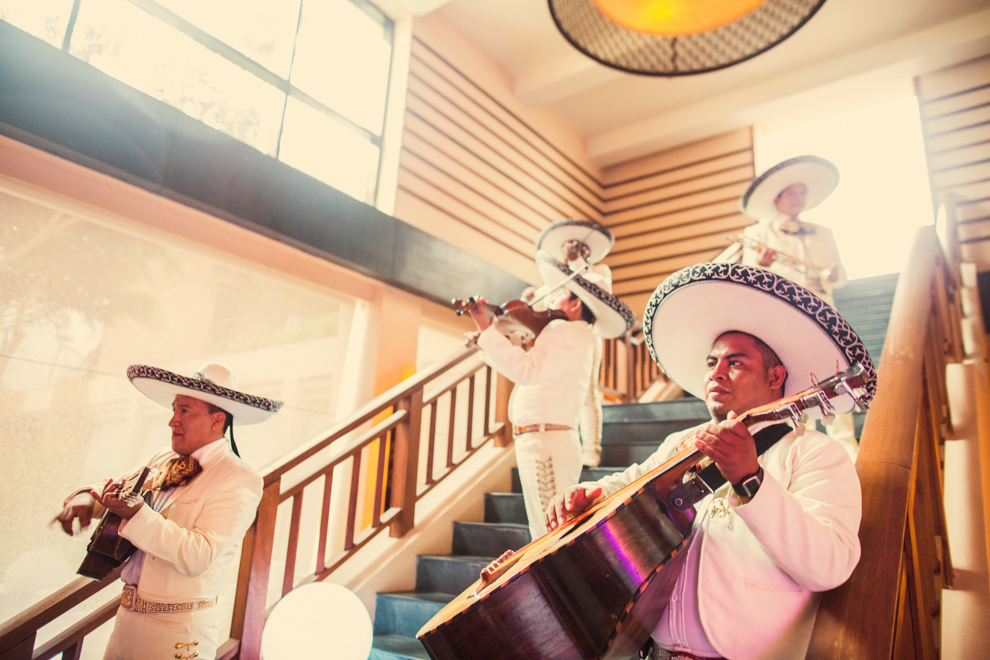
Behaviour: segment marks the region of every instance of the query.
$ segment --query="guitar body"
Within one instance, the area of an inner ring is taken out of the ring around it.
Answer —
[[[473,586],[438,613],[417,635],[434,660],[544,660],[588,660],[596,658],[627,660],[638,652],[657,625],[680,571],[695,516],[693,507],[681,512],[670,504],[670,492],[682,484],[686,472],[702,458],[695,452],[673,458],[660,473],[637,490],[620,491],[587,512],[519,551],[512,566],[475,595]]]
[[[87,548],[87,554],[76,573],[96,580],[104,578],[114,569],[120,565],[136,551],[135,546],[119,535],[119,528],[122,521],[121,517],[108,510],[94,532]]]
[[[77,574],[97,580],[104,578],[134,553],[136,549],[134,545],[120,535],[120,526],[123,520],[120,516],[108,510],[94,531],[87,547],[87,554],[77,570]],[[141,473],[124,483],[120,490],[123,495],[139,493],[149,473],[149,468],[145,467]],[[144,497],[146,503],[150,504],[151,492],[145,492]]]

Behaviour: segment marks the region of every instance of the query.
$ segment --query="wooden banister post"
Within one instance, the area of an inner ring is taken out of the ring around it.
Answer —
[[[393,465],[391,499],[390,506],[399,508],[399,513],[390,527],[390,536],[394,538],[402,537],[415,526],[416,495],[423,400],[423,388],[417,388],[398,401],[396,408],[407,412],[407,417],[396,427],[393,446]]]
[[[239,660],[260,660],[261,638],[266,616],[266,605],[281,479],[279,478],[265,486],[255,522],[244,536],[230,636],[240,640]]]
[[[0,649],[0,660],[31,660],[36,639],[36,631],[32,631],[29,636],[21,640],[8,648]]]

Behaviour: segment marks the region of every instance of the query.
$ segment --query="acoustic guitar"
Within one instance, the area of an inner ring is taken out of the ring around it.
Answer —
[[[437,613],[416,635],[434,660],[588,660],[592,659],[625,660],[635,656],[653,631],[669,599],[691,540],[696,512],[693,506],[713,491],[711,474],[725,482],[711,461],[693,448],[684,451],[517,552],[508,552],[484,569],[480,579]],[[858,393],[865,384],[862,367],[858,365],[800,393],[744,413],[739,419],[748,426],[763,421],[806,421],[808,409],[820,409],[824,417],[834,411],[830,399],[847,394],[859,409],[866,408]],[[758,451],[765,451],[781,434],[761,448],[757,433]]]
[[[77,571],[77,574],[97,580],[104,578],[135,552],[136,547],[118,533],[122,519],[119,515],[107,510],[93,534],[87,548],[87,554]],[[144,467],[143,471],[123,483],[118,492],[121,499],[125,500],[142,497],[141,489],[150,471],[150,467]],[[147,502],[150,492],[143,494]]]

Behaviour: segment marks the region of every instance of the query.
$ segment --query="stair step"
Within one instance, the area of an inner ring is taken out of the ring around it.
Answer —
[[[517,550],[531,541],[528,524],[490,523],[466,522],[454,521],[453,526],[452,551],[454,555],[468,555],[498,557],[507,550]]]
[[[586,466],[582,468],[583,469],[579,478],[581,482],[588,481],[593,481],[598,479],[605,474],[611,474],[621,468],[612,469],[608,467],[609,472],[601,473],[602,467],[590,468]],[[518,494],[522,493],[521,485],[518,474],[518,468],[514,466],[511,470],[511,479],[512,493]],[[621,463],[611,463],[606,461],[605,451],[603,446],[603,458],[602,460],[604,465],[621,465]],[[692,425],[699,423],[695,422]]]
[[[378,593],[376,597],[374,628],[375,633],[391,634],[412,637],[438,612],[454,598],[454,594],[422,591]]]
[[[417,559],[416,572],[416,590],[455,594],[459,594],[477,581],[482,571],[497,555],[489,556],[459,555],[419,555]]]
[[[485,504],[484,521],[490,523],[509,523],[527,525],[527,520],[524,502],[520,493],[485,493]]]
[[[367,660],[430,660],[430,656],[419,640],[414,638],[391,634],[381,634],[375,633],[373,639],[373,647]]]
[[[708,419],[709,415],[704,402],[696,397],[690,396],[666,401],[646,403],[612,404],[603,407],[603,427],[628,422],[646,422],[662,420],[678,420],[702,418]]]

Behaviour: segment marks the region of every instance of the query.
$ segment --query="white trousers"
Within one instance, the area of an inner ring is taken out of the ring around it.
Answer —
[[[218,632],[217,617],[217,607],[191,612],[161,613],[140,613],[118,607],[114,628],[104,655],[104,660],[183,660],[193,658],[197,660],[212,660],[216,657]]]
[[[599,375],[603,351],[603,339],[596,335],[595,340],[590,382],[586,398],[581,408],[579,428],[583,466],[596,467],[600,464],[601,456],[601,445],[603,418],[602,407],[602,397],[599,387]]]
[[[517,464],[531,536],[535,539],[547,533],[545,510],[556,493],[579,483],[582,466],[581,447],[577,430],[572,430],[525,433],[515,436],[514,444]]]

